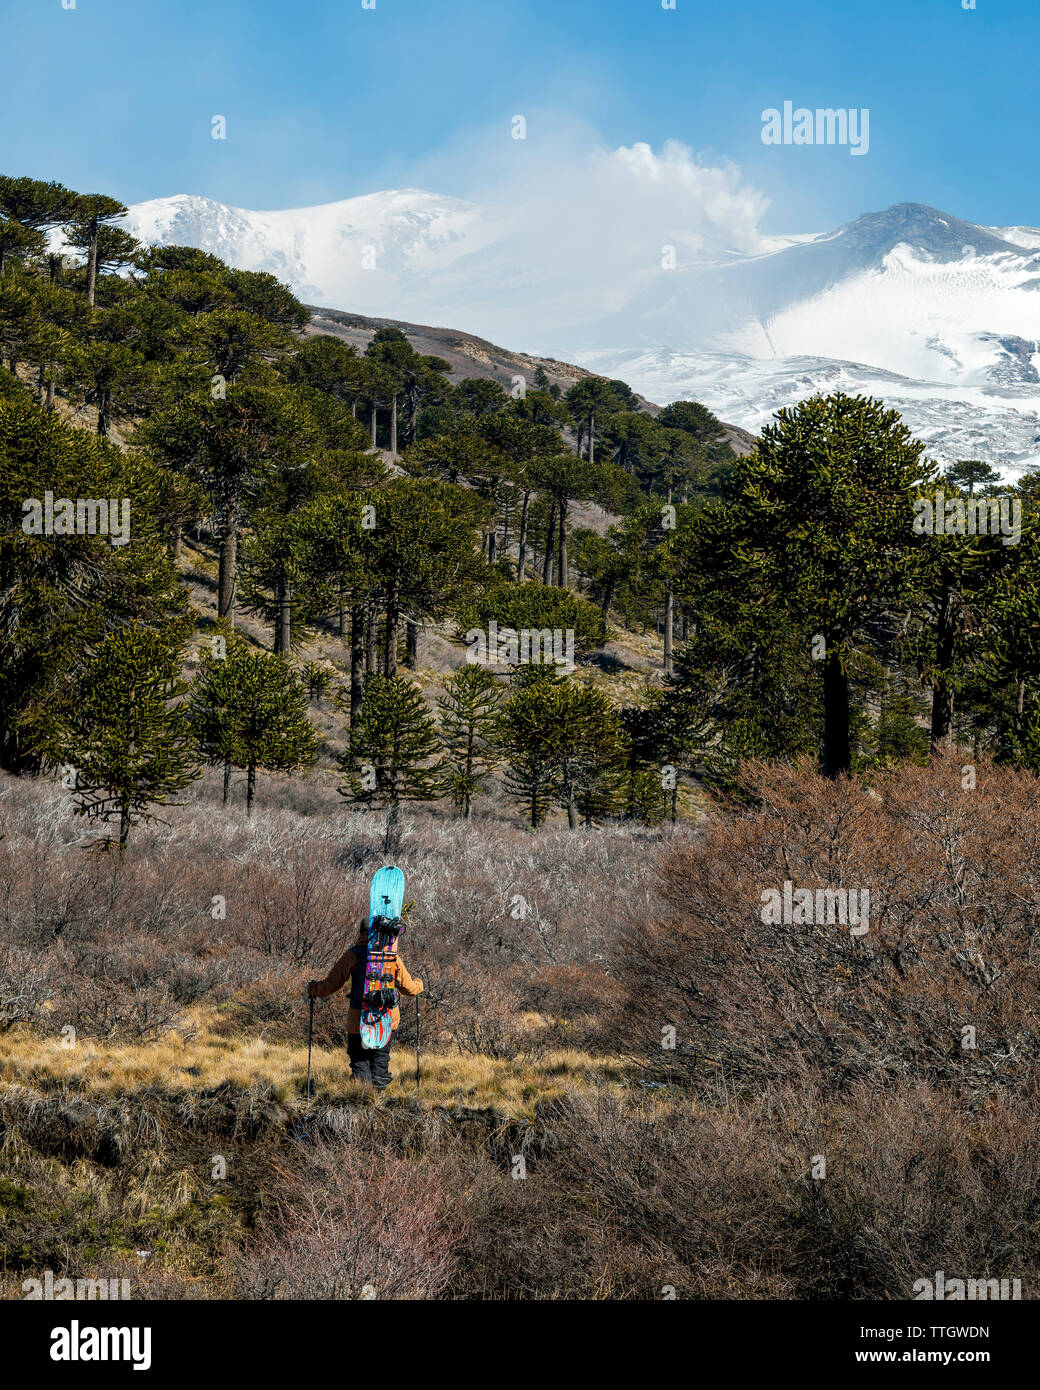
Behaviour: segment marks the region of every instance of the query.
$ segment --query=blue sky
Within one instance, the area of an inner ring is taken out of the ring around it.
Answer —
[[[678,140],[708,165],[734,161],[744,180],[772,200],[761,226],[771,232],[824,230],[897,201],[922,201],[982,224],[1040,223],[1038,180],[1040,0],[979,0],[974,12],[954,0],[682,0],[669,12],[656,0],[377,0],[373,11],[356,0],[79,0],[67,11],[59,0],[5,0],[0,23],[6,105],[0,169],[62,180],[83,191],[108,191],[128,202],[188,191],[254,209],[296,206],[406,185],[471,197],[548,152]],[[789,100],[796,105],[870,108],[870,153],[854,158],[845,148],[767,147],[761,142],[761,111]],[[509,139],[509,120],[520,112],[528,119],[527,141]],[[211,139],[211,116],[227,117],[227,141]]]

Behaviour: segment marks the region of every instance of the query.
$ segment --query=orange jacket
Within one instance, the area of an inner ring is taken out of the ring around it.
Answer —
[[[324,979],[309,982],[308,993],[316,997],[328,997],[342,988],[350,978],[360,958],[352,947],[340,956]],[[423,991],[423,980],[411,976],[398,955],[394,965],[394,983],[397,989],[409,996],[416,996]],[[347,1017],[347,1033],[360,1034],[360,1010],[349,1006]],[[401,1021],[399,1007],[392,1009],[392,1026],[395,1030]]]

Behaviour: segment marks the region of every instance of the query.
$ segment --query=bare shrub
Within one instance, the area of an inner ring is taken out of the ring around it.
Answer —
[[[367,904],[367,886],[355,876],[349,877],[336,869],[316,846],[304,845],[286,863],[269,866],[252,864],[240,875],[232,923],[235,938],[263,952],[297,963],[342,950]]]
[[[380,1149],[369,1152],[332,1142],[297,1148],[298,1168],[286,1175],[275,1213],[263,1224],[255,1239],[233,1260],[237,1296],[253,1299],[359,1299],[371,1288],[379,1299],[437,1298],[454,1272],[454,1250],[458,1237],[458,1220],[441,1166],[428,1158],[402,1159]]]
[[[11,946],[0,948],[0,1032],[4,1032],[16,1024],[30,1022],[35,1019],[50,993],[50,979],[47,963],[32,953]]]
[[[103,1040],[116,1038],[133,1042],[142,1042],[161,1037],[178,1025],[179,1013],[177,1005],[165,989],[145,987],[132,988],[103,974],[76,975],[63,981],[54,999],[54,1017],[59,1027],[71,1024],[79,1035]]]
[[[513,1060],[521,1056],[532,1057],[542,1050],[540,1041],[526,1025],[522,1016],[515,971],[494,973],[473,964],[467,971],[448,1001],[438,1019],[460,1051],[498,1059]]]
[[[1010,769],[980,768],[976,790],[962,791],[959,763],[946,759],[878,777],[872,791],[849,779],[828,781],[803,768],[756,768],[748,774],[758,802],[714,823],[699,843],[677,845],[663,858],[662,873],[669,910],[659,920],[631,931],[616,970],[629,981],[628,1014],[644,1047],[660,1060],[704,1075],[718,1069],[747,1081],[822,1076],[840,1086],[864,1077],[928,1079],[981,1092],[1026,1078],[1040,1056],[1040,1036],[1034,1024],[1040,999],[1040,839],[1031,828],[1036,778]],[[763,892],[782,889],[785,880],[797,887],[870,891],[869,932],[858,937],[833,920],[790,924],[763,921]],[[677,1051],[660,1049],[662,1025],[677,1028]]]

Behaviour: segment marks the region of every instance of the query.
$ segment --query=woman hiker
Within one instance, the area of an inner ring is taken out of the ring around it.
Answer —
[[[362,922],[358,940],[335,963],[325,979],[309,981],[306,993],[311,997],[325,998],[339,991],[350,979],[349,1007],[347,1016],[348,1054],[354,1079],[382,1090],[391,1082],[389,1063],[393,1034],[381,1048],[365,1049],[361,1043],[361,1008],[365,985],[368,932],[367,919]],[[398,954],[393,963],[394,987],[409,996],[416,996],[423,991],[423,980],[411,977]],[[391,1014],[393,1030],[400,1025],[400,1012],[396,1003]]]

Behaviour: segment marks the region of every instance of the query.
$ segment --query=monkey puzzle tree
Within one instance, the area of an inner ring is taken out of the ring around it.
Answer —
[[[199,775],[197,755],[185,704],[178,699],[188,688],[177,676],[178,654],[157,632],[133,625],[108,634],[87,661],[75,700],[70,703],[62,721],[61,752],[75,770],[76,813],[101,820],[118,819],[118,848],[125,848],[131,824],[136,820],[154,819],[148,807],[164,803]]]
[[[560,687],[563,735],[560,741],[558,772],[558,801],[567,809],[569,828],[576,828],[580,816],[587,828],[596,820],[615,811],[619,807],[624,776],[624,744],[618,711],[604,693],[592,687],[565,681]]]
[[[502,711],[501,746],[507,763],[506,784],[508,792],[526,808],[532,830],[536,829],[546,818],[557,797],[559,767],[564,751],[569,747],[567,723],[569,702],[564,692],[565,681],[557,667],[540,665],[517,668]]]
[[[880,401],[838,393],[827,397],[817,396],[777,413],[776,421],[764,429],[754,452],[736,464],[731,512],[749,597],[754,594],[764,621],[774,624],[787,616],[814,633],[812,653],[822,669],[824,717],[823,768],[830,777],[849,772],[851,757],[848,663],[858,644],[869,642],[879,625],[908,607],[920,587],[922,558],[913,536],[913,501],[934,470],[921,459],[923,446],[911,436],[895,411],[886,410]]]
[[[131,260],[138,246],[135,240],[113,224],[128,213],[127,207],[114,198],[99,194],[78,195],[75,201],[65,233],[69,244],[86,254],[86,295],[88,304],[94,306],[97,276],[106,263],[111,265]]]
[[[373,673],[366,677],[364,699],[359,714],[350,727],[348,750],[338,761],[345,779],[338,790],[348,799],[387,808],[383,851],[393,851],[398,844],[400,803],[405,800],[432,801],[440,796],[442,766],[436,758],[439,748],[434,722],[420,689],[403,678]]]
[[[483,572],[483,562],[475,544],[476,529],[487,515],[486,505],[469,490],[430,479],[397,478],[366,496],[374,512],[372,529],[365,531],[367,555],[385,605],[386,621],[385,675],[396,675],[398,634],[403,613],[414,623],[446,613],[466,595]]]
[[[214,399],[211,393],[195,392],[148,418],[135,434],[135,441],[143,444],[154,458],[182,471],[206,489],[211,501],[219,538],[218,616],[233,618],[236,600],[238,536],[259,490],[277,467],[299,466],[315,442],[314,420],[286,387],[228,386],[225,396]]]
[[[240,767],[247,775],[246,815],[251,814],[258,771],[290,771],[311,766],[317,755],[316,735],[308,717],[306,693],[299,678],[283,656],[250,652],[241,640],[229,639],[223,658],[206,653],[191,690],[190,711],[200,748],[210,761],[223,763],[225,770],[224,798],[227,802],[231,767]]]
[[[485,790],[487,778],[499,757],[497,742],[500,728],[503,691],[495,676],[482,665],[472,664],[462,668],[445,682],[444,695],[437,701],[441,719],[441,736],[446,753],[445,781],[456,808],[464,818],[469,818],[473,796]]]

